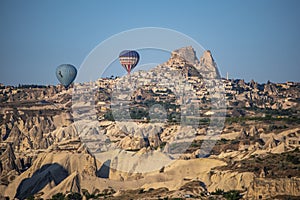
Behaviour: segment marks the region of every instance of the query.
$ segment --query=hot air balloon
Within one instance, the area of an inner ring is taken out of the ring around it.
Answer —
[[[130,50],[123,50],[119,55],[119,60],[121,64],[125,69],[128,73],[129,75],[131,71],[131,70],[135,68],[139,61],[139,55],[136,51]]]
[[[58,80],[59,80],[61,84],[65,86],[66,89],[75,79],[77,74],[77,70],[73,65],[69,64],[61,64],[63,65],[59,65],[56,70],[56,76]]]

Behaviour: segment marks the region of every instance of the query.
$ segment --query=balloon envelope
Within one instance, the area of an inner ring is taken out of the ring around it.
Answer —
[[[128,74],[130,73],[132,69],[134,69],[137,64],[138,64],[139,60],[139,55],[136,51],[130,50],[123,50],[119,55],[119,60],[121,64],[125,69],[128,73]]]
[[[67,64],[61,64],[63,65],[59,65],[56,70],[56,76],[60,83],[66,87],[68,87],[75,79],[77,74],[77,70],[73,65]]]

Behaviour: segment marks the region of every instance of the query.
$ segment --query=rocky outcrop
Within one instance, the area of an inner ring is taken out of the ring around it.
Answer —
[[[238,138],[239,139],[246,139],[250,136],[249,135],[243,127],[239,133]]]
[[[279,141],[275,139],[273,135],[271,135],[265,142],[264,149],[271,149],[277,147],[279,143]]]
[[[225,191],[234,190],[238,190],[242,191],[249,187],[253,180],[255,176],[252,172],[245,172],[241,173],[230,171],[212,171],[210,175],[210,182],[204,180],[204,181],[208,186],[208,191],[212,192],[216,190],[217,189],[221,189]]]
[[[145,147],[149,147],[150,146],[149,141],[147,138],[140,137],[133,137],[127,136],[121,140],[118,145],[121,149],[128,150],[139,150]]]
[[[107,128],[107,131],[106,136],[108,136],[111,142],[112,141],[113,141],[117,142],[117,147],[118,147],[125,150],[139,150],[145,147],[157,148],[162,142],[160,136],[160,135],[163,131],[163,125],[159,123],[140,124],[132,123],[123,123],[119,122],[115,124],[113,124]]]
[[[250,129],[249,134],[249,136],[254,137],[258,136],[259,135],[258,128],[257,130],[256,126],[252,126]]]
[[[269,94],[270,95],[277,95],[278,93],[278,91],[275,85],[271,83],[268,83],[264,85],[264,92]]]
[[[23,166],[17,166],[17,160],[14,153],[12,146],[13,145],[9,143],[5,146],[7,147],[3,146],[2,147],[0,150],[0,183],[4,185],[8,185],[14,178],[11,177],[10,174],[14,175],[18,175]]]
[[[220,74],[217,67],[216,62],[215,62],[213,57],[210,51],[208,49],[206,52],[205,50],[202,56],[201,56],[199,65],[196,66],[196,68],[200,71],[201,75],[205,78],[212,79],[220,78]]]
[[[58,194],[56,193],[61,193],[61,191],[66,191],[76,193],[81,193],[81,186],[80,182],[81,178],[80,174],[76,171],[75,171],[63,180],[62,180],[60,184],[59,184],[55,187],[51,188],[45,195],[42,196],[46,199],[51,199],[53,195]]]
[[[75,142],[71,140],[67,143],[65,142],[59,145],[58,150],[51,150],[51,152],[41,153],[29,169],[16,178],[13,182],[9,184],[4,193],[7,196],[11,198],[17,197],[15,198],[23,199],[31,195],[42,192],[45,194],[49,194],[50,191],[67,191],[80,192],[80,177],[85,176],[96,176],[97,167],[95,158],[86,152],[82,152],[79,144],[79,141]],[[66,149],[68,145],[74,146],[74,150]]]
[[[186,47],[185,47],[175,50],[171,53],[171,57],[169,60],[166,64],[168,67],[180,66],[186,71],[182,73],[188,73],[192,74],[189,76],[200,76],[207,79],[215,79],[220,78],[220,74],[217,67],[216,63],[210,51],[208,50],[204,51],[202,56],[200,58],[200,62],[197,57],[195,50],[190,46]],[[187,68],[190,67],[190,69]]]
[[[281,178],[277,179],[263,178],[255,178],[248,189],[246,196],[247,199],[275,199],[276,196],[284,195],[289,196],[300,196],[300,179],[298,178]]]
[[[17,152],[29,152],[33,150],[42,149],[46,149],[50,146],[55,142],[59,142],[63,140],[74,138],[78,136],[76,129],[73,125],[72,127],[73,119],[69,112],[62,112],[53,117],[51,116],[37,116],[23,115],[25,116],[11,115],[8,123],[1,126],[2,141],[7,143],[7,142],[12,144],[12,148]]]
[[[171,54],[171,58],[178,58],[178,59],[182,58],[190,64],[194,65],[195,64],[199,64],[199,61],[196,55],[196,53],[192,46],[187,46],[189,47],[184,47],[173,51]]]

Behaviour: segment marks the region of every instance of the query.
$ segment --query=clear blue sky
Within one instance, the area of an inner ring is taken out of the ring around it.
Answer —
[[[205,48],[211,50],[224,77],[228,71],[231,77],[244,79],[248,81],[252,79],[263,83],[269,80],[275,82],[300,81],[300,1],[294,0],[282,0],[216,1],[188,0],[172,1],[154,0],[118,1],[110,0],[94,1],[58,0],[28,1],[0,0],[0,83],[13,85],[22,84],[57,84],[55,73],[56,66],[63,63],[70,63],[79,68],[84,59],[93,48],[101,42],[111,36],[125,30],[142,27],[160,27],[173,29],[188,35],[193,38]]]

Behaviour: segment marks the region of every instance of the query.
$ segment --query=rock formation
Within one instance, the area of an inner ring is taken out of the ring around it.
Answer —
[[[204,51],[202,56],[200,58],[200,62],[197,57],[195,51],[190,45],[189,47],[185,47],[175,50],[171,53],[171,57],[169,61],[167,62],[167,66],[183,66],[181,67],[192,65],[201,76],[207,79],[216,79],[220,78],[220,75],[217,66],[211,53],[209,50]]]
[[[299,197],[300,195],[300,189],[299,191],[300,185],[300,179],[298,178],[293,178],[291,179],[287,178],[273,179],[259,178],[255,178],[248,190],[246,196],[247,199],[268,199],[273,198],[276,196],[284,196],[284,195],[288,196],[292,196]]]
[[[193,65],[198,64],[199,64],[199,61],[196,55],[196,53],[192,46],[187,46],[189,47],[184,47],[173,51],[171,54],[171,58],[178,58],[178,59],[182,58],[189,63]]]
[[[53,192],[50,191],[65,191],[80,192],[81,189],[80,184],[80,179],[85,176],[95,176],[97,169],[96,161],[94,157],[87,153],[78,153],[79,148],[77,144],[81,144],[79,142],[72,144],[72,140],[67,143],[59,144],[57,150],[40,154],[29,169],[16,178],[7,188],[5,191],[5,195],[9,196],[11,199],[15,197],[19,199],[23,199],[31,195],[44,191],[44,194],[50,195],[48,194]],[[72,145],[75,148],[71,151],[70,149],[66,150],[64,146],[68,144]]]

